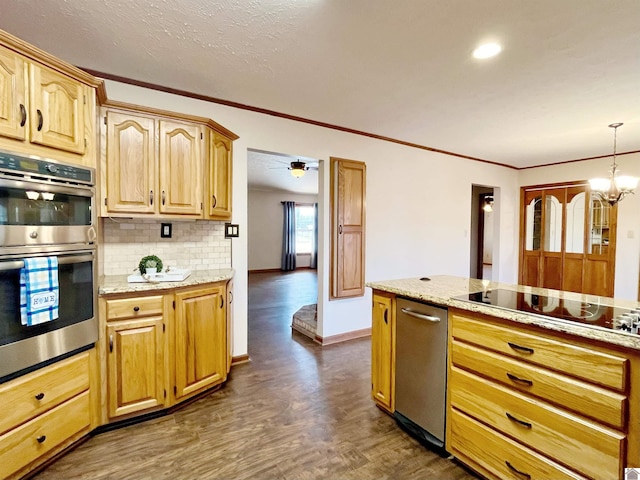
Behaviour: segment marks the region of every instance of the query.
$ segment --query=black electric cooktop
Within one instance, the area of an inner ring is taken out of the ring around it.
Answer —
[[[503,289],[495,289],[482,292],[472,293],[454,298],[460,300],[485,304],[500,308],[553,318],[558,320],[584,324],[593,327],[619,331],[623,333],[636,334],[640,333],[640,309],[633,309],[607,306],[592,302],[585,302]]]

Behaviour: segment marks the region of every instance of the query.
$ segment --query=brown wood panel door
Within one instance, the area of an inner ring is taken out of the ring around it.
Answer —
[[[226,287],[221,286],[176,294],[175,331],[175,395],[177,399],[223,381],[226,377],[225,373],[227,360],[226,341]]]
[[[202,170],[203,134],[202,129],[199,125],[182,122],[160,120],[159,125],[160,138],[159,151],[159,168],[160,188],[159,209],[160,213],[196,216],[202,216],[202,195],[203,181]]]
[[[6,48],[0,46],[0,136],[21,140],[26,140],[27,114],[25,71],[25,63],[23,58]]]
[[[393,296],[378,293],[377,291],[373,296],[372,321],[372,397],[378,405],[390,412],[394,412],[394,406],[395,350],[395,317]]]
[[[521,255],[520,266],[520,283],[524,285],[535,286],[541,286],[542,279],[541,274],[542,218],[542,191],[538,190],[532,191],[523,191],[521,198],[521,224],[520,228],[521,244],[520,249]]]
[[[47,68],[33,64],[29,64],[30,120],[30,142],[39,144],[62,150],[82,154],[86,151],[85,140],[85,115],[86,103],[85,86],[65,76]]]
[[[165,399],[163,317],[149,317],[144,319],[114,322],[107,325],[107,353],[108,403],[109,417],[112,418],[151,408],[164,406]]]
[[[212,131],[211,130],[210,135],[209,158],[208,181],[209,188],[208,195],[208,218],[230,219],[232,212],[232,140]]]
[[[156,184],[155,118],[139,115],[106,111],[106,146],[107,210],[111,212],[134,213],[153,213],[157,210],[158,196]]]
[[[331,158],[331,208],[332,212],[331,273],[331,298],[338,298],[358,296],[364,295],[365,230],[366,194],[366,165],[362,162]]]

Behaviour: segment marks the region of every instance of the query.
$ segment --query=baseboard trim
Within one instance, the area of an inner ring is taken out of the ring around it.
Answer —
[[[270,273],[279,272],[283,271],[279,268],[274,268],[270,269],[262,269],[248,270],[248,273]]]
[[[324,346],[356,339],[371,336],[371,328],[364,329],[347,332],[340,334],[327,337],[323,337],[316,335],[314,340]]]
[[[251,361],[248,354],[243,354],[245,355],[241,355],[232,357],[232,364],[230,365],[234,366],[240,364],[247,363]]]

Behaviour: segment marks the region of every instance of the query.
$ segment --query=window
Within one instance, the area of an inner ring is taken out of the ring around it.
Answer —
[[[296,242],[296,254],[311,254],[313,250],[314,238],[315,209],[313,205],[296,204],[295,208]]]

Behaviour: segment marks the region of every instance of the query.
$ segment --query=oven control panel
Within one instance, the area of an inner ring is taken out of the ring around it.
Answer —
[[[93,170],[88,168],[58,163],[57,162],[35,159],[0,152],[0,171],[18,174],[24,176],[30,176],[51,178],[92,185],[94,184],[94,177]]]

